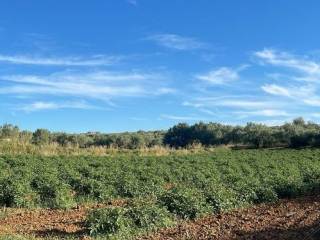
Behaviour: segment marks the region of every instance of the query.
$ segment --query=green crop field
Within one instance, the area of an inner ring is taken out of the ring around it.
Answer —
[[[218,213],[234,208],[243,207],[253,204],[276,201],[280,198],[287,198],[316,193],[319,189],[320,179],[320,149],[312,149],[295,150],[289,149],[240,150],[219,149],[215,152],[162,156],[136,156],[132,154],[118,155],[107,157],[73,156],[63,156],[49,157],[26,155],[11,156],[7,155],[0,156],[0,207],[47,208],[72,208],[78,205],[92,203],[105,203],[105,207],[93,210],[89,213],[86,223],[87,228],[93,236],[102,235],[112,237],[123,238],[170,225],[184,219],[194,219],[207,214]],[[108,206],[114,199],[123,200],[123,204],[119,206]]]

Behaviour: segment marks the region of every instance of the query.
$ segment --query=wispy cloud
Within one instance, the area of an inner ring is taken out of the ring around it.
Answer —
[[[290,90],[284,87],[273,84],[266,84],[261,87],[265,92],[270,94],[282,96],[289,97],[291,96]]]
[[[25,104],[21,106],[16,108],[16,110],[19,110],[27,112],[32,112],[46,110],[68,109],[96,109],[98,108],[94,106],[87,103],[83,101],[73,102],[48,102],[38,101],[30,104]]]
[[[21,55],[0,55],[0,62],[3,62],[13,64],[37,65],[50,66],[89,66],[105,66],[112,65],[120,61],[121,57],[119,56],[111,56],[99,55],[87,57],[57,57],[53,58],[33,56]]]
[[[197,75],[196,74],[196,79],[198,79],[206,82],[210,84],[219,85],[224,84],[235,81],[239,79],[239,73],[238,75],[239,70],[226,67],[220,67],[222,68],[215,69],[205,74]]]
[[[299,71],[310,76],[320,75],[320,63],[311,60],[304,56],[298,56],[291,54],[287,52],[279,51],[272,49],[263,49],[265,50],[255,52],[254,55],[264,63],[269,64],[280,67],[284,67]]]
[[[165,114],[163,114],[160,116],[162,119],[166,119],[178,121],[194,121],[207,120],[206,118],[190,116],[181,116]]]
[[[282,107],[284,103],[279,103],[276,101],[264,99],[257,97],[253,97],[245,96],[237,95],[239,96],[211,97],[204,97],[196,98],[192,101],[184,102],[185,107],[186,106],[191,106],[197,108],[204,108],[221,107],[225,107],[235,109],[252,109],[250,110],[259,109],[268,109],[273,106]]]
[[[47,75],[18,75],[0,76],[0,81],[10,83],[0,88],[0,94],[19,94],[42,95],[51,95],[72,96],[102,99],[109,99],[115,97],[125,97],[159,95],[173,93],[174,89],[167,87],[162,83],[165,82],[160,74],[148,73],[135,73],[131,72],[127,73],[117,72],[94,71],[86,73],[76,72],[64,72]]]
[[[234,112],[235,114],[245,116],[243,117],[256,116],[273,117],[283,116],[287,116],[291,115],[286,111],[285,110],[273,109],[263,109],[265,110],[249,111],[244,111]]]
[[[164,47],[173,49],[186,51],[187,50],[193,50],[207,48],[208,44],[205,43],[198,40],[194,38],[186,37],[175,34],[156,34],[148,37],[145,39],[153,41],[159,45]]]
[[[289,98],[297,103],[312,106],[320,106],[320,97],[317,93],[320,85],[320,63],[311,60],[306,56],[299,56],[291,54],[287,52],[282,52],[271,49],[265,49],[261,51],[255,52],[255,56],[262,60],[264,64],[272,65],[283,69],[281,70],[286,70],[286,74],[274,74],[268,75],[273,79],[280,81],[285,75],[284,85],[272,84],[266,84],[261,87],[263,91],[272,95]]]
[[[238,100],[229,99],[213,102],[211,103],[216,106],[221,106],[233,108],[244,109],[255,109],[268,108],[274,105],[276,103],[272,101],[255,100],[253,99],[249,100],[239,98]]]
[[[184,101],[182,105],[193,108],[198,112],[205,113],[215,117],[215,119],[244,119],[251,121],[255,121],[260,120],[271,125],[274,122],[282,122],[301,115],[308,117],[311,110],[314,112],[316,107],[320,107],[320,63],[307,56],[301,56],[282,51],[271,49],[264,49],[254,53],[254,58],[260,63],[258,72],[256,60],[250,67],[255,72],[254,76],[249,73],[250,79],[246,79],[239,73],[248,66],[241,68],[220,67],[203,74],[199,74],[194,77],[199,80],[208,84],[203,86],[198,91],[194,91],[192,96],[188,96],[188,100]],[[228,86],[228,88],[217,88],[217,85],[221,85]],[[262,72],[261,67],[266,69]],[[234,83],[239,81],[239,85]],[[210,87],[211,84],[216,87]]]

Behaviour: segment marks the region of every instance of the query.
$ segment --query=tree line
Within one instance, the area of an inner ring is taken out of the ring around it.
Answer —
[[[210,146],[227,145],[234,145],[258,148],[273,147],[291,147],[320,146],[320,125],[312,122],[307,122],[302,118],[298,118],[289,123],[286,123],[280,126],[269,126],[252,122],[248,123],[244,126],[238,126],[226,125],[212,122],[206,123],[201,122],[191,125],[184,123],[180,123],[174,126],[167,131],[143,131],[108,134],[97,132],[92,132],[76,134],[70,134],[62,132],[51,132],[46,129],[38,129],[34,132],[28,131],[21,131],[18,127],[11,124],[5,124],[0,127],[0,137],[1,141],[12,141],[16,140],[27,143],[38,145],[43,145],[55,143],[64,146],[77,146],[83,148],[94,146],[99,146],[129,149],[134,149],[146,147],[163,146],[169,146],[175,148],[183,148],[196,145]]]
[[[70,147],[74,146],[84,148],[95,146],[111,147],[115,148],[134,149],[145,147],[161,146],[163,143],[163,138],[165,134],[165,131],[149,131],[127,132],[122,133],[106,134],[98,132],[91,132],[75,134],[71,134],[63,132],[51,132],[46,129],[38,129],[33,132],[31,131],[20,131],[19,127],[11,124],[5,124],[0,127],[0,140],[7,142],[13,141],[17,141],[42,146],[40,145],[57,144],[63,147]]]
[[[312,122],[305,122],[303,118],[297,118],[290,123],[286,123],[280,126],[270,126],[250,122],[245,125],[247,126],[237,126],[225,125],[218,123],[205,123],[201,122],[193,125],[189,125],[184,123],[179,124],[169,129],[164,137],[163,144],[175,147],[184,147],[195,144],[200,144],[205,146],[224,145],[239,145],[248,146],[256,148],[271,147],[291,147],[320,146],[320,125]]]

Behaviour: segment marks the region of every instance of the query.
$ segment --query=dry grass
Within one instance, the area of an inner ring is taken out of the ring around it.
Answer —
[[[174,154],[177,155],[183,155],[192,153],[196,153],[212,151],[217,151],[221,149],[229,149],[229,147],[225,146],[206,148],[198,144],[196,145],[189,146],[186,148],[176,149],[168,147],[160,146],[156,146],[148,148],[147,147],[136,149],[126,149],[111,147],[95,146],[84,148],[77,146],[68,146],[64,147],[59,145],[55,143],[39,146],[33,144],[17,141],[0,141],[0,154],[18,155],[23,154],[33,155],[52,156],[66,155],[75,156],[83,155],[98,156],[109,156],[121,154],[134,154],[140,156],[166,156]]]

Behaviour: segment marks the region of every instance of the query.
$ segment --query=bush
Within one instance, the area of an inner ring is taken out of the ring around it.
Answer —
[[[35,202],[36,202],[37,197],[36,193],[31,190],[30,185],[29,185],[25,182],[21,182],[16,179],[12,176],[9,177],[0,179],[0,206],[11,207],[33,207]]]
[[[222,186],[213,186],[205,189],[204,196],[205,194],[206,201],[212,209],[213,213],[220,213],[227,210],[237,207],[240,203],[235,192]]]
[[[98,209],[91,211],[87,217],[86,221],[86,225],[88,226],[91,235],[97,235],[101,234],[110,236],[116,234],[120,232],[127,232],[132,224],[131,220],[126,216],[126,214],[127,210],[121,208],[115,207],[113,208],[108,208]]]
[[[87,225],[90,230],[90,235],[106,235],[110,237],[113,236],[126,236],[136,234],[150,230],[154,230],[160,227],[166,227],[172,224],[173,222],[172,218],[169,212],[165,209],[157,205],[153,202],[147,202],[141,199],[137,199],[130,202],[125,208],[115,207],[99,209],[91,211],[88,216],[86,221]]]
[[[268,187],[260,187],[255,190],[256,195],[254,201],[254,203],[258,204],[261,203],[269,203],[278,201],[278,196],[277,194],[272,188]]]
[[[59,181],[53,174],[53,176],[44,174],[36,176],[32,181],[31,185],[35,192],[37,192],[39,196],[39,204],[44,207],[55,208],[69,208],[75,206],[75,202],[73,196],[72,191],[68,185]]]
[[[131,202],[129,206],[128,215],[133,222],[136,227],[142,229],[151,230],[155,229],[159,227],[166,227],[172,224],[172,218],[169,212],[164,208],[157,205],[153,202],[147,202],[144,200],[139,199],[132,202]]]
[[[169,190],[162,195],[159,200],[160,204],[165,207],[171,212],[184,219],[194,219],[200,215],[205,209],[205,202],[203,197],[201,193],[192,189],[182,188],[174,188]]]

